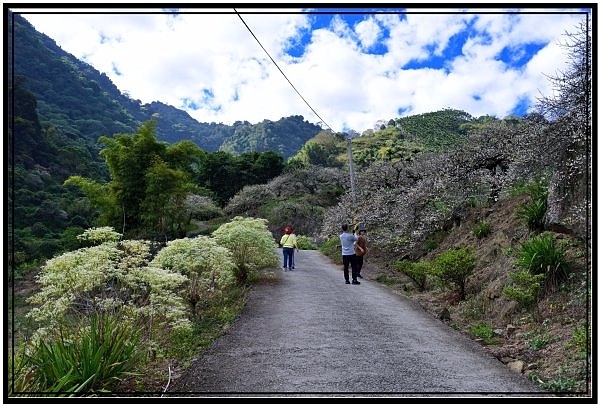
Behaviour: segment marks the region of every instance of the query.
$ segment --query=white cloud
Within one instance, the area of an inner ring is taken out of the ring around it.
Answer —
[[[334,18],[329,27],[308,31],[315,16],[304,14],[241,14],[244,20],[294,86],[335,132],[352,128],[359,131],[371,128],[377,120],[395,118],[400,110],[413,114],[435,111],[444,108],[462,109],[475,116],[488,114],[503,117],[509,114],[522,97],[534,102],[540,91],[546,95],[550,90],[545,74],[552,74],[563,68],[566,60],[564,51],[555,44],[566,30],[572,31],[585,16],[572,14],[408,14],[405,19],[393,14],[366,15],[362,21],[347,22],[343,17]],[[159,101],[181,108],[194,104],[197,108],[187,110],[197,121],[232,123],[237,120],[256,122],[299,114],[312,122],[320,121],[294,90],[246,28],[238,16],[229,9],[226,14],[76,14],[25,14],[26,18],[39,30],[54,39],[65,50],[84,60],[109,76],[119,89],[144,103]],[[524,67],[514,68],[499,60],[499,53],[505,48],[519,50],[521,45],[530,43],[547,44]],[[464,32],[470,24],[474,24],[460,54],[440,67],[427,67],[427,61],[443,56],[454,35]],[[297,45],[306,33],[310,33],[302,57],[293,57],[285,51]],[[368,53],[383,40],[389,52],[381,56]],[[425,64],[422,68],[406,69],[405,65],[411,61]]]

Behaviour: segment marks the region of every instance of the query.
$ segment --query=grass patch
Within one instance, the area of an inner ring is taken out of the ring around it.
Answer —
[[[481,339],[483,343],[487,345],[496,344],[498,341],[496,337],[494,337],[493,329],[492,325],[488,323],[483,321],[479,321],[474,325],[470,326],[467,331],[468,333],[476,338]]]

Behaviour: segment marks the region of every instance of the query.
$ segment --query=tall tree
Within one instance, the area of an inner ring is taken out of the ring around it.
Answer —
[[[591,215],[591,177],[592,163],[591,159],[592,65],[592,51],[591,24],[589,18],[578,26],[574,32],[565,34],[566,41],[560,45],[566,50],[570,62],[566,69],[550,79],[554,88],[554,96],[540,98],[538,107],[540,111],[552,120],[549,133],[553,138],[553,147],[558,157],[558,166],[553,176],[548,195],[548,210],[546,214],[546,227],[560,231],[569,231],[580,237],[589,237],[589,219]]]
[[[184,233],[189,219],[185,214],[185,200],[188,194],[197,191],[190,180],[202,164],[205,153],[191,142],[185,141],[170,146],[166,143],[157,141],[156,136],[156,120],[150,120],[143,123],[135,134],[117,134],[113,137],[101,137],[100,140],[105,147],[100,152],[106,163],[111,178],[109,182],[103,183],[76,176],[70,177],[65,183],[78,186],[100,212],[99,225],[109,225],[121,230],[123,235],[148,237],[163,236],[179,236]]]

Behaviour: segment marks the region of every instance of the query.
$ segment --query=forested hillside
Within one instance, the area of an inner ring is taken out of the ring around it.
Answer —
[[[104,146],[99,139],[120,134],[135,134],[145,122],[153,120],[155,141],[173,145],[183,141],[191,142],[205,152],[202,169],[196,168],[192,177],[200,191],[217,205],[222,205],[245,185],[267,180],[281,172],[285,158],[297,152],[304,142],[319,131],[318,127],[305,121],[302,116],[295,116],[277,121],[254,124],[240,122],[230,125],[219,123],[199,123],[183,111],[158,101],[143,105],[117,89],[107,76],[62,50],[53,40],[38,32],[19,14],[9,14],[8,38],[12,52],[8,53],[9,94],[8,163],[10,187],[10,230],[14,225],[14,260],[17,265],[35,266],[38,261],[77,246],[76,234],[93,225],[102,214],[81,191],[63,184],[71,175],[101,183],[110,181],[109,167],[100,153]],[[226,142],[234,148],[221,146]]]
[[[224,149],[237,154],[248,151],[273,151],[281,153],[286,158],[296,153],[307,139],[314,136],[320,129],[317,125],[306,122],[300,115],[276,121],[254,124],[240,122],[230,125],[219,123],[200,123],[181,110],[157,101],[148,104],[132,99],[116,87],[107,76],[62,50],[53,40],[35,30],[27,20],[18,14],[11,14],[8,23],[9,42],[14,45],[14,54],[9,53],[9,66],[16,76],[26,77],[24,86],[33,93],[38,102],[38,112],[41,122],[47,123],[73,137],[81,137],[96,142],[99,136],[134,132],[142,122],[157,116],[157,135],[159,140],[173,143],[183,140],[191,140],[207,152],[218,151],[226,141]]]

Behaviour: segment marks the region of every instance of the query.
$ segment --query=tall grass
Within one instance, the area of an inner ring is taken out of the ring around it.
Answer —
[[[545,275],[545,283],[547,287],[556,286],[558,283],[566,278],[568,271],[568,264],[566,258],[566,248],[558,244],[551,234],[544,233],[538,236],[534,236],[529,240],[523,243],[520,248],[516,251],[517,257],[517,264],[521,269],[526,270],[535,275],[541,274]]]
[[[137,350],[138,335],[129,324],[118,321],[115,317],[107,315],[93,315],[89,327],[81,329],[80,334],[73,339],[62,338],[54,341],[40,341],[28,351],[23,350],[13,365],[14,370],[12,395],[22,395],[46,393],[59,394],[82,394],[110,392],[118,382],[125,377],[134,374],[142,353]]]

